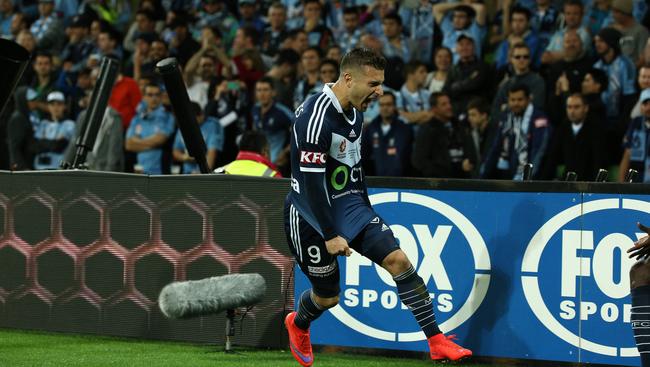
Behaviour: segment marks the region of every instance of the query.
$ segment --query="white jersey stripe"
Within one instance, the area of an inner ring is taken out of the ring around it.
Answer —
[[[313,121],[318,115],[318,109],[321,105],[321,104],[325,102],[321,102],[326,98],[325,94],[321,94],[316,101],[313,106],[311,115],[310,116],[306,131],[307,131],[307,141],[309,144],[310,140],[310,132],[312,129],[312,125]]]
[[[321,117],[318,120],[318,129],[314,138],[314,144],[317,144],[322,127],[324,118],[325,117],[325,113],[329,107],[332,103],[331,99],[327,104],[326,104]]]

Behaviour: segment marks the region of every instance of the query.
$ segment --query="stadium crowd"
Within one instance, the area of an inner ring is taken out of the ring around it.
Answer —
[[[617,171],[620,181],[629,167],[638,170],[637,181],[650,182],[650,52],[648,4],[642,0],[468,0],[456,1],[396,0],[144,0],[140,1],[82,0],[0,0],[0,34],[28,49],[33,56],[10,105],[0,117],[0,140],[8,142],[0,152],[0,170],[56,169],[74,156],[74,144],[104,55],[120,60],[121,67],[96,143],[87,163],[91,169],[155,174],[190,173],[199,170],[186,150],[163,86],[154,69],[157,61],[170,56],[178,58],[208,151],[207,160],[213,169],[237,159],[239,135],[251,130],[263,133],[269,143],[264,156],[289,178],[288,139],[295,109],[309,96],[320,92],[324,84],[337,80],[341,56],[354,47],[368,47],[388,58],[383,95],[364,112],[363,154],[368,175],[455,178],[521,179],[525,163],[533,163],[533,179],[562,179],[567,171],[576,171],[579,180],[594,180],[599,167]]]

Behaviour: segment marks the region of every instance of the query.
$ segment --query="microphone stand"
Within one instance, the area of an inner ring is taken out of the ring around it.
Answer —
[[[76,147],[75,155],[72,162],[64,161],[60,164],[62,169],[87,169],[86,160],[88,152],[93,150],[97,136],[102,123],[110,95],[119,71],[118,61],[108,57],[103,57],[101,61],[99,75],[93,90],[88,108],[84,119],[80,128],[80,131],[75,143]]]

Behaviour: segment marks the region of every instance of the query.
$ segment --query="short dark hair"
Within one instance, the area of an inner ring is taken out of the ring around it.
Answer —
[[[256,84],[262,83],[269,84],[272,90],[276,89],[275,88],[274,79],[268,76],[263,76],[263,77],[258,80],[257,80]]]
[[[343,56],[341,62],[340,69],[345,71],[351,68],[360,68],[364,66],[369,66],[378,70],[385,70],[387,61],[384,57],[369,49],[365,48],[354,48]]]
[[[516,49],[525,49],[529,51],[529,53],[531,52],[530,47],[524,42],[518,42],[512,46],[512,51],[514,51]]]
[[[285,63],[287,63],[291,65],[297,65],[300,59],[300,56],[295,50],[291,49],[282,49],[278,51],[278,53],[276,63],[276,65],[281,65]]]
[[[254,44],[258,44],[260,36],[259,37],[259,32],[253,27],[249,26],[245,26],[240,28],[243,32],[245,37],[246,37],[250,38],[252,43]]]
[[[443,92],[435,92],[431,94],[429,100],[431,107],[434,107],[438,105],[438,100],[442,97],[444,96],[449,97],[449,96],[447,93]]]
[[[250,130],[243,133],[239,143],[239,149],[244,151],[248,151],[255,152],[261,154],[268,146],[268,142],[264,133]]]
[[[397,101],[396,97],[394,93],[390,91],[384,91],[383,95],[378,98],[389,96],[390,97],[392,97],[393,103],[396,104],[397,102]]]
[[[509,88],[508,93],[509,95],[513,93],[520,92],[520,91],[525,93],[524,94],[527,98],[530,97],[530,91],[529,87],[525,84],[521,83],[516,83]]]
[[[426,64],[418,60],[414,60],[407,63],[404,67],[404,76],[407,77],[410,75],[415,73],[420,67],[425,67],[426,69]]]
[[[33,59],[36,60],[37,57],[46,57],[51,61],[53,60],[53,56],[51,52],[45,50],[41,50],[36,52]]]
[[[470,99],[467,105],[466,110],[468,111],[472,109],[475,109],[479,111],[479,113],[488,114],[490,113],[490,107],[486,100],[484,98],[480,97],[475,97],[471,99]]]
[[[401,17],[396,13],[395,12],[391,12],[391,13],[385,15],[382,20],[382,24],[385,20],[393,20],[399,24],[401,26],[403,25]]]
[[[343,10],[343,14],[353,14],[358,16],[359,15],[359,11],[358,7],[354,6],[348,6],[350,7],[345,7]]]
[[[153,22],[155,21],[155,15],[152,10],[146,9],[140,9],[136,11],[136,15],[143,15]]]
[[[576,97],[580,99],[584,105],[588,105],[589,104],[585,96],[581,93],[575,92],[577,93],[572,93],[567,97],[567,101],[569,97]]]
[[[530,21],[532,15],[531,14],[530,10],[524,7],[520,6],[515,6],[511,11],[509,20],[512,21],[514,13],[515,14],[521,14],[525,16],[528,21]]]
[[[320,66],[321,67],[324,65],[332,65],[334,68],[337,74],[339,73],[339,67],[338,63],[334,60],[329,58],[326,58],[321,61]]]
[[[565,0],[563,4],[563,8],[567,6],[575,6],[579,7],[584,13],[584,5],[582,1],[583,0]]]
[[[316,46],[309,46],[304,50],[302,54],[303,54],[308,51],[312,51],[316,52],[320,59],[321,58],[323,57],[323,52],[321,48]]]
[[[595,68],[591,68],[584,74],[587,75],[587,74],[591,75],[595,82],[599,84],[601,87],[600,93],[608,89],[609,79],[608,75],[602,70],[600,69]]]

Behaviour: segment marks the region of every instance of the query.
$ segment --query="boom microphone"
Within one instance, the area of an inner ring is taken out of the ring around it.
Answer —
[[[158,301],[160,309],[167,318],[182,319],[219,313],[226,310],[247,306],[251,306],[261,301],[266,294],[266,286],[264,278],[258,273],[252,274],[231,274],[194,281],[174,282],[164,287],[160,293]]]

